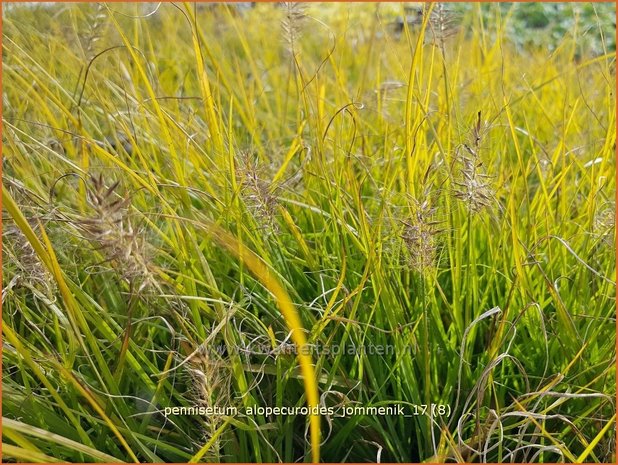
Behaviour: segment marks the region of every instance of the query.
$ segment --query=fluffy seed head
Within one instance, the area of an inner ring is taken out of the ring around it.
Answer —
[[[283,2],[282,5],[284,9],[284,16],[281,24],[283,36],[286,46],[287,51],[294,57],[298,52],[298,42],[302,33],[303,25],[306,18],[306,4],[297,2]]]
[[[459,171],[454,181],[454,196],[465,204],[467,209],[472,213],[478,213],[484,209],[490,207],[494,200],[494,191],[490,182],[491,177],[485,173],[482,161],[480,157],[480,152],[486,130],[481,121],[481,112],[477,112],[477,120],[470,133],[470,144],[465,143],[458,148],[455,159],[459,166]]]
[[[129,215],[130,197],[117,195],[116,191],[119,185],[119,181],[113,183],[110,187],[106,187],[103,177],[99,175],[90,179],[88,194],[88,202],[92,212],[89,216],[79,218],[76,222],[77,226],[83,231],[86,238],[100,249],[108,262],[114,262],[122,277],[133,284],[137,284],[136,288],[140,291],[149,285],[156,283],[151,273],[145,251],[146,244],[139,230],[134,228]]]
[[[403,221],[404,228],[401,236],[409,254],[409,263],[412,269],[421,273],[435,266],[436,262],[437,241],[437,237],[440,232],[438,229],[439,222],[435,220],[436,208],[431,206],[428,200],[421,202],[413,198],[412,205],[412,217],[407,221]]]

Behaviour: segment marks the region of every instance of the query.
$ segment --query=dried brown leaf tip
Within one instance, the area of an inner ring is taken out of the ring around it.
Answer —
[[[485,172],[480,155],[481,148],[486,128],[483,124],[481,110],[477,114],[477,120],[471,131],[470,144],[465,143],[457,149],[456,157],[456,161],[459,165],[459,170],[454,181],[454,196],[465,204],[467,209],[472,213],[477,213],[491,206],[494,200],[494,191],[491,182],[491,177]]]

